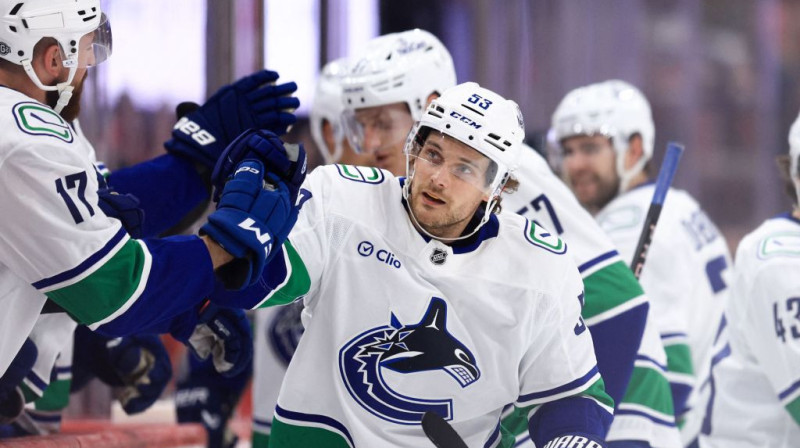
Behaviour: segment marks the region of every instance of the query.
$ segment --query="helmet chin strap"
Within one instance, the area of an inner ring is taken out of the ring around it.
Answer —
[[[646,162],[642,156],[630,169],[626,170],[624,167],[624,156],[617,152],[616,161],[616,165],[617,173],[620,179],[619,189],[617,195],[627,192],[630,188],[630,184],[634,177],[640,173],[645,166]]]
[[[40,89],[44,91],[59,91],[59,98],[54,108],[55,112],[60,114],[60,113],[69,103],[72,97],[74,88],[72,84],[78,67],[71,67],[69,70],[69,74],[67,80],[54,86],[47,86],[43,84],[34,70],[31,64],[30,59],[22,60],[22,65],[26,73],[33,83]]]
[[[453,242],[469,238],[479,231],[482,226],[488,221],[492,209],[496,201],[497,195],[493,195],[491,200],[486,205],[482,219],[469,234],[451,238],[447,238],[434,235],[427,231],[415,216],[411,202],[409,199],[410,190],[410,186],[413,180],[413,173],[412,171],[403,186],[403,196],[406,201],[408,207],[408,211],[415,226],[426,235],[431,238],[444,242]]]

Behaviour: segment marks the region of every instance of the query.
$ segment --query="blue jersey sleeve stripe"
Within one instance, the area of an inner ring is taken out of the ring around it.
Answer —
[[[34,371],[30,371],[25,378],[34,386],[39,389],[40,393],[44,391],[48,386],[49,383],[40,378]]]
[[[661,333],[660,337],[662,338],[660,339],[666,339],[683,337],[684,338],[688,337],[687,333],[681,332],[673,332],[671,333]]]
[[[625,415],[629,415],[642,417],[647,419],[655,423],[665,426],[672,427],[676,427],[674,421],[670,421],[657,418],[644,412],[628,409],[617,409],[615,412],[615,416]]]
[[[596,364],[590,371],[583,376],[566,384],[549,390],[522,395],[521,395],[517,401],[519,403],[542,399],[575,389],[579,388],[592,380],[594,376],[598,374],[598,369]]]
[[[54,414],[54,415],[35,412],[32,412],[32,410],[26,410],[27,416],[36,421],[43,423],[58,423],[62,421],[62,414]]]
[[[38,290],[42,290],[46,288],[66,281],[79,276],[95,265],[99,261],[111,252],[127,235],[125,229],[120,227],[119,231],[99,250],[74,268],[48,278],[40,280],[31,285]]]
[[[602,262],[619,255],[615,249],[606,253],[600,255],[582,264],[578,268],[580,273],[583,273],[585,271]]]
[[[486,443],[484,444],[484,448],[491,448],[495,446],[495,445],[499,440],[501,424],[499,420],[495,428],[492,432]]]
[[[778,398],[782,401],[793,394],[799,389],[800,389],[800,379],[799,379],[783,391],[779,393]]]
[[[666,365],[664,365],[652,358],[641,354],[637,354],[635,359],[638,361],[645,361],[654,365],[659,368],[662,372],[666,372],[668,370]]]
[[[332,418],[323,415],[309,414],[286,410],[277,405],[276,404],[275,413],[276,415],[285,419],[301,422],[308,422],[320,424],[334,429],[339,433],[345,436],[349,442],[351,446],[355,446],[353,440],[346,427],[338,421]]]

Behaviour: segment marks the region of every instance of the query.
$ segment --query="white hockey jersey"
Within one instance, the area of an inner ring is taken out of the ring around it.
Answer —
[[[730,301],[726,313],[728,325],[722,335],[712,374],[713,403],[703,425],[700,446],[706,448],[782,448],[797,447],[800,443],[800,277],[800,221],[787,214],[766,221],[741,241],[738,248]]]
[[[583,316],[590,329],[602,323],[614,325],[614,317],[647,301],[634,277],[611,241],[592,217],[580,204],[566,185],[552,171],[544,158],[529,146],[520,153],[520,165],[514,175],[521,182],[518,191],[502,197],[503,212],[515,212],[554,231],[569,245],[569,253],[580,270],[587,294]],[[648,317],[628,389],[621,403],[617,403],[617,411],[607,437],[607,441],[630,440],[644,440],[655,448],[680,447],[680,439],[675,422],[669,383],[666,378],[666,356],[652,317]],[[615,335],[604,339],[594,338],[595,346],[605,343],[617,346],[623,342]],[[532,442],[521,440],[528,438],[527,430],[518,435],[518,447],[533,447]],[[609,379],[604,377],[608,386]]]
[[[651,314],[658,329],[667,355],[669,380],[672,385],[676,412],[683,417],[684,424],[680,433],[685,444],[691,441],[697,434],[710,390],[698,387],[708,378],[712,353],[712,345],[721,321],[728,294],[731,260],[725,240],[694,199],[684,191],[671,188],[667,195],[641,277],[640,282],[651,303]],[[654,191],[654,183],[643,185],[617,197],[598,213],[596,218],[601,227],[611,238],[626,261],[632,259]]]
[[[547,402],[574,395],[590,396],[608,413],[610,401],[600,385],[590,334],[580,317],[582,282],[564,243],[535,224],[513,215],[494,217],[482,228],[474,244],[452,247],[423,237],[412,225],[402,201],[401,181],[382,170],[339,165],[319,167],[306,178],[304,197],[311,195],[283,251],[285,274],[264,304],[285,302],[302,295],[310,320],[287,372],[275,412],[270,447],[321,446],[331,447],[424,446],[429,443],[419,424],[426,410],[445,416],[470,447],[501,446],[500,419],[503,406],[512,402],[530,409]]]
[[[4,192],[0,197],[0,208],[4,214],[0,222],[0,305],[8,312],[0,313],[0,373],[4,372],[33,327],[46,300],[45,293],[75,281],[76,276],[88,274],[86,270],[76,268],[96,254],[113,255],[113,249],[127,238],[119,223],[94,210],[97,199],[97,183],[94,166],[86,155],[88,151],[69,125],[49,108],[14,90],[0,86],[0,128],[4,129],[0,145],[0,187]],[[102,251],[111,240],[115,244],[106,251]],[[79,219],[83,224],[80,228],[75,224]]]
[[[261,308],[255,311],[254,338],[253,383],[252,391],[253,401],[253,423],[252,446],[256,448],[268,448],[274,412],[283,378],[304,330],[300,317],[303,307],[301,300],[286,306]]]

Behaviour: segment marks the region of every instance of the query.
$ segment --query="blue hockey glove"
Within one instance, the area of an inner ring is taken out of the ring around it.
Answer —
[[[178,423],[200,422],[208,433],[208,448],[232,448],[236,445],[237,437],[227,424],[252,374],[252,366],[248,364],[247,369],[230,378],[223,377],[217,372],[211,360],[202,361],[190,356],[188,376],[177,379],[175,401]]]
[[[172,376],[171,362],[164,346],[159,337],[155,335],[138,335],[116,338],[109,338],[93,332],[80,325],[75,332],[75,351],[73,357],[73,367],[80,377],[87,377],[87,374],[96,376],[107,385],[118,388],[115,394],[127,414],[134,414],[146,410],[159,398]],[[88,378],[81,378],[84,384]]]
[[[210,356],[217,371],[224,377],[233,377],[248,369],[251,364],[253,355],[252,334],[251,328],[243,310],[237,309],[220,307],[208,301],[205,308],[201,311],[198,324],[188,339],[188,345],[192,351],[199,359],[206,360]]]
[[[256,159],[264,163],[266,171],[277,176],[287,185],[292,203],[296,203],[298,192],[305,178],[307,167],[307,156],[302,144],[285,144],[272,132],[262,130],[250,129],[241,135],[225,149],[213,171],[211,181],[215,188],[214,201],[218,201],[220,192],[227,180],[242,161],[246,159]]]
[[[294,225],[299,209],[291,203],[286,185],[270,174],[270,184],[265,182],[264,167],[260,161],[248,160],[239,165],[232,179],[225,185],[216,210],[208,218],[208,222],[202,226],[200,233],[208,235],[234,257],[234,261],[228,263],[217,269],[217,275],[227,288],[239,290],[257,281],[272,253],[278,253],[283,240],[277,240],[276,236],[287,233],[285,229]]]
[[[299,106],[299,99],[289,96],[297,90],[295,82],[273,85],[278,78],[277,72],[262,70],[220,89],[198,109],[187,113],[174,126],[171,139],[164,143],[169,152],[184,156],[209,168],[213,168],[223,151],[236,137],[249,128],[267,129],[279,135],[286,133],[289,126],[297,121],[292,111]]]
[[[0,378],[0,425],[12,423],[22,413],[25,403],[25,399],[20,386],[23,380],[32,369],[38,355],[38,351],[35,345],[31,339],[27,339],[7,369]]]
[[[118,345],[109,347],[109,353],[115,364],[115,369],[123,380],[124,386],[118,394],[117,398],[127,414],[133,414],[141,412],[149,408],[161,395],[172,376],[172,369],[171,362],[164,346],[158,336],[152,335],[138,335],[123,338]],[[106,345],[112,345],[113,340]]]
[[[142,237],[142,227],[144,219],[144,212],[139,206],[140,203],[137,197],[131,194],[121,194],[109,188],[101,188],[98,190],[99,202],[99,206],[107,216],[120,220],[127,233],[133,238],[138,239]]]

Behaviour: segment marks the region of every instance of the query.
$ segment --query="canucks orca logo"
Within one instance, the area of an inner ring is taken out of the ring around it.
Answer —
[[[419,424],[425,411],[434,411],[449,421],[453,417],[452,399],[427,399],[405,396],[391,389],[383,379],[382,368],[405,374],[413,374],[417,372],[440,370],[449,375],[463,388],[475,382],[481,376],[476,361],[470,350],[450,334],[446,329],[447,305],[442,298],[433,297],[428,308],[419,323],[412,325],[402,325],[392,312],[390,325],[373,328],[355,337],[340,350],[339,357],[340,372],[348,390],[359,404],[378,417],[399,424]]]

